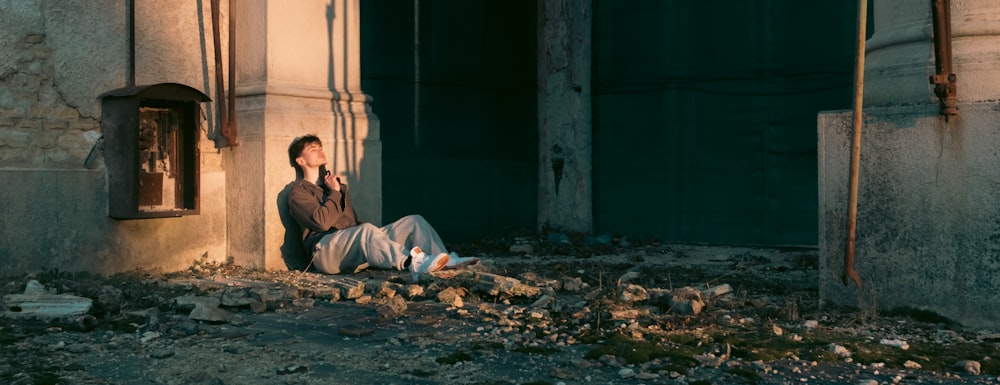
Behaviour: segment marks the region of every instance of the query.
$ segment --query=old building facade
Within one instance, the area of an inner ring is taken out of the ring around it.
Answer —
[[[943,123],[928,77],[934,71],[930,6],[920,1],[873,1],[866,108],[869,131],[860,200],[858,267],[867,286],[855,291],[834,278],[842,255],[845,185],[856,4],[840,1],[801,2],[789,0],[695,2],[582,0],[525,2],[415,1],[405,7],[388,0],[223,1],[219,9],[219,56],[216,51],[211,0],[0,1],[0,181],[4,220],[0,222],[0,273],[13,274],[46,269],[108,273],[134,269],[177,270],[199,259],[270,269],[287,268],[286,256],[299,252],[280,206],[282,191],[294,177],[284,151],[293,137],[317,132],[330,149],[332,168],[352,183],[363,218],[377,223],[415,212],[427,216],[448,239],[520,229],[552,228],[677,242],[820,247],[824,301],[857,305],[858,292],[883,304],[925,307],[978,324],[996,318],[994,238],[992,148],[994,45],[996,7],[987,0],[952,0],[959,119]],[[135,138],[119,142],[103,104],[116,89],[151,119],[135,121]],[[204,95],[193,121],[171,97]],[[235,143],[223,138],[222,109],[235,110]],[[935,295],[890,296],[926,285],[935,288]],[[132,77],[136,86],[178,84],[124,92]],[[135,191],[119,191],[123,175]],[[229,20],[236,30],[230,55]],[[194,122],[172,131],[172,121]],[[125,171],[116,162],[131,156]]]

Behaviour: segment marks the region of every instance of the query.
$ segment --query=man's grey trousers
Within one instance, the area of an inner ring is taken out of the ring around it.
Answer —
[[[320,272],[328,274],[353,273],[363,270],[367,267],[402,270],[407,268],[406,263],[410,257],[409,251],[417,245],[429,256],[447,252],[439,235],[421,215],[408,215],[388,225],[380,227],[367,223],[337,231],[325,236],[317,243],[313,252],[313,266]]]

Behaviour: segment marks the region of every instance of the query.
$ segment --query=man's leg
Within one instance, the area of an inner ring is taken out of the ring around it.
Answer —
[[[370,266],[374,268],[404,270],[407,268],[406,263],[410,257],[409,250],[402,245],[390,239],[384,230],[369,223],[364,223],[350,229],[355,229],[355,234],[350,241],[358,246],[356,252],[360,253]]]
[[[319,271],[330,274],[349,273],[357,272],[368,266],[376,268],[403,270],[409,257],[408,249],[388,238],[385,231],[371,224],[365,223],[360,225],[337,231],[322,238],[316,247],[314,264]]]
[[[313,250],[313,259],[312,264],[318,271],[328,274],[355,273],[367,267],[367,261],[358,243],[363,231],[358,226],[346,229],[340,230],[322,237]]]
[[[409,215],[381,228],[390,239],[401,245],[404,250],[409,250],[414,247],[419,247],[428,255],[436,255],[447,252],[443,242],[434,228],[420,215]]]

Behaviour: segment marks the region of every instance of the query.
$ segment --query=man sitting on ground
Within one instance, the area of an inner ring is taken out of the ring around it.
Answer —
[[[328,172],[321,176],[321,169],[327,161],[320,139],[314,135],[307,135],[294,139],[288,150],[290,163],[297,171],[297,178],[288,194],[289,211],[302,230],[303,245],[312,258],[311,264],[318,271],[329,274],[352,273],[360,271],[368,267],[411,271],[414,279],[418,279],[420,273],[431,272],[448,267],[455,267],[478,263],[478,258],[463,258],[454,253],[448,253],[439,235],[421,215],[408,215],[384,227],[380,227],[360,221],[352,205],[347,186],[340,181],[339,177]]]

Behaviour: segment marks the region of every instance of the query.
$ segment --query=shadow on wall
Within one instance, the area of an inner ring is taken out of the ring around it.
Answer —
[[[291,215],[289,211],[288,196],[289,192],[294,184],[294,180],[285,186],[277,196],[277,204],[279,216],[283,227],[285,231],[282,244],[280,248],[282,257],[288,270],[304,270],[307,266],[309,262],[308,256],[302,244],[302,232],[301,228]]]

